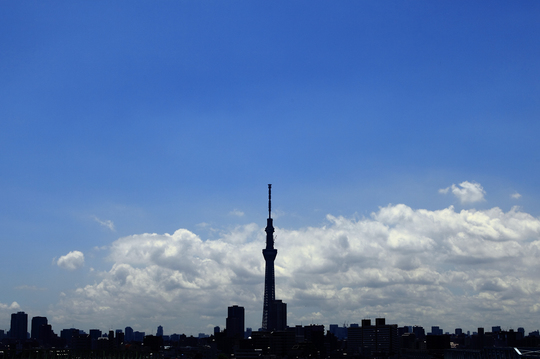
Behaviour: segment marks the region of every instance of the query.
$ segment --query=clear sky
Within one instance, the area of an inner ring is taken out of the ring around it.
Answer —
[[[398,325],[438,325],[446,331],[484,327],[539,329],[540,264],[540,141],[540,1],[47,1],[2,1],[0,11],[0,329],[9,329],[9,314],[19,310],[48,317],[56,333],[66,327],[116,329],[128,326],[151,334],[162,324],[166,334],[212,332],[213,325],[225,326],[226,307],[235,304],[246,307],[246,326],[256,329],[261,326],[264,265],[262,253],[267,212],[267,183],[272,183],[277,247],[276,272],[277,297],[288,303],[289,324],[352,323],[381,316]]]

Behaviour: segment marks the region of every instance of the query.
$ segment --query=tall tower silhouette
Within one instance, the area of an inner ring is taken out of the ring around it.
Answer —
[[[266,234],[266,248],[262,250],[263,255],[266,263],[265,276],[264,301],[263,307],[262,330],[270,330],[274,329],[272,324],[274,321],[273,305],[275,300],[275,285],[274,262],[277,255],[277,249],[274,249],[274,241],[273,232],[274,234],[273,220],[271,217],[271,184],[268,184],[268,209],[269,215],[267,221],[267,225],[265,230]]]

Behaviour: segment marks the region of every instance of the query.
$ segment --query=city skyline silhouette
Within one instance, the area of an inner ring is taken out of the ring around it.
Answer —
[[[321,325],[313,323],[307,325],[287,323],[287,304],[275,297],[276,288],[274,267],[277,254],[275,247],[275,231],[272,215],[272,185],[268,183],[268,215],[266,227],[266,245],[262,252],[265,261],[264,290],[261,328],[255,330],[245,325],[245,307],[235,304],[228,306],[224,329],[215,325],[212,334],[201,332],[196,336],[179,333],[167,334],[161,324],[157,326],[156,334],[135,330],[131,326],[106,332],[96,328],[86,331],[79,328],[65,328],[56,333],[45,316],[32,316],[30,330],[28,314],[22,311],[11,313],[10,331],[0,330],[0,352],[12,357],[16,352],[21,358],[44,358],[57,355],[83,355],[88,358],[102,357],[106,355],[113,357],[163,356],[210,357],[241,357],[258,358],[269,355],[279,358],[296,357],[339,358],[347,357],[372,358],[429,358],[470,356],[476,358],[486,358],[492,356],[514,359],[516,355],[535,358],[536,348],[540,343],[540,330],[535,330],[526,335],[524,327],[506,330],[494,325],[490,332],[479,326],[476,332],[455,328],[453,334],[434,324],[429,332],[423,326],[388,324],[385,317],[378,317],[373,321],[365,317],[358,323]],[[243,302],[246,298],[239,297],[238,301]]]
[[[276,300],[275,294],[276,290],[274,264],[277,255],[277,251],[274,247],[275,237],[275,229],[273,225],[272,211],[271,192],[272,185],[268,183],[268,216],[265,230],[266,234],[265,239],[266,246],[262,251],[265,263],[264,265],[265,271],[264,278],[260,278],[264,284],[264,293],[261,297],[262,299],[262,325],[259,327],[251,327],[252,329],[272,332],[276,330],[285,330],[290,319],[287,319],[287,305],[281,300]],[[16,330],[16,334],[10,336],[19,339],[25,338],[27,328],[27,324],[20,324],[14,329],[14,323],[19,323],[28,322],[28,315],[20,310],[17,315],[21,314],[21,318],[15,321],[12,313],[11,326],[11,331]],[[371,315],[365,315],[361,318],[348,318],[342,324],[344,328],[358,322],[373,319]],[[239,302],[242,309],[242,322],[245,323],[244,303],[249,303],[249,298],[245,297],[237,297],[237,303],[233,306],[237,307]],[[312,320],[311,325],[321,325],[329,327],[337,324],[337,322],[331,323],[317,322]],[[402,325],[411,326],[417,326],[419,323],[417,318],[411,317],[411,321]],[[47,324],[47,319],[42,316],[35,316],[32,320],[36,319],[40,324]],[[177,233],[164,239],[173,242],[176,240]],[[170,245],[162,239],[157,246]],[[454,327],[460,327],[463,331],[463,326],[457,321]],[[516,328],[520,328],[524,331],[523,327],[521,323],[516,323]],[[260,288],[260,283],[253,283],[255,288]],[[283,237],[285,239],[282,243],[286,245],[288,235]],[[218,327],[223,323],[212,325],[212,329]],[[481,188],[479,184],[474,184],[472,188]],[[163,336],[163,328],[160,323],[158,328],[161,328],[161,333]],[[468,188],[466,184],[461,184],[461,188]],[[478,195],[478,192],[473,192],[470,196]],[[503,330],[512,329],[507,327],[503,325]],[[447,189],[441,189],[440,192],[445,193]],[[501,326],[493,324],[493,327],[501,328]],[[339,244],[343,247],[344,242],[340,241]],[[199,331],[198,336],[202,333],[207,334],[203,331]],[[289,298],[294,302],[297,298]],[[137,318],[133,318],[133,322],[137,322]],[[432,328],[439,328],[439,326],[432,326]],[[468,333],[473,331],[465,329]],[[376,316],[381,319],[381,314]],[[479,329],[483,325],[477,325]],[[440,334],[444,334],[441,328]],[[140,333],[146,333],[142,329]],[[45,323],[42,322],[42,318],[44,318]],[[300,325],[304,323],[301,319]],[[292,322],[290,326],[295,327]],[[534,329],[531,331],[538,331],[538,329]],[[386,214],[382,213],[380,215],[384,216]],[[133,301],[138,300],[133,297]],[[301,306],[302,301],[298,301]],[[422,215],[426,214],[419,211]],[[229,318],[230,316],[230,307],[229,308]],[[4,330],[5,334],[9,331]],[[483,197],[483,188],[481,192]]]

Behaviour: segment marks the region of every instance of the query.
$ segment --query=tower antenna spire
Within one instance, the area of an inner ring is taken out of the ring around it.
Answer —
[[[269,218],[271,218],[271,186],[273,185],[269,184],[268,183],[269,197],[268,209],[269,213]]]

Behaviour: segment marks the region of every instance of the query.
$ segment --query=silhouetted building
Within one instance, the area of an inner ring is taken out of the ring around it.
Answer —
[[[384,318],[376,318],[375,325],[371,325],[371,320],[367,319],[362,320],[362,327],[354,327],[352,326],[348,328],[348,349],[350,353],[358,353],[368,357],[389,357],[397,355],[399,351],[399,341],[397,333],[397,324],[386,325]]]
[[[57,335],[53,332],[52,327],[49,323],[45,325],[41,325],[38,330],[38,337],[39,337],[38,341],[41,345],[48,346],[58,346],[58,339]]]
[[[416,338],[420,339],[421,340],[425,338],[425,331],[423,327],[419,326],[413,326],[412,331],[415,334]]]
[[[71,329],[65,329],[61,330],[60,335],[60,336],[65,343],[68,348],[73,348],[73,344],[74,340],[72,340],[78,336],[80,332],[78,329],[74,328],[69,328]]]
[[[20,340],[26,340],[28,331],[28,316],[25,312],[21,312],[13,313],[11,316],[11,321],[10,336],[15,339]]]
[[[42,333],[44,331],[40,329],[43,326],[44,326],[48,325],[48,321],[46,317],[42,317],[38,316],[32,318],[31,323],[31,338],[39,341],[42,339],[40,335],[40,330],[41,330]]]
[[[102,336],[102,331],[98,329],[90,329],[89,332],[90,338],[94,340],[96,340]]]
[[[330,324],[329,329],[330,327],[329,332],[336,336],[339,340],[343,340],[343,339],[347,338],[347,329],[344,325],[344,327],[340,327],[336,324]]]
[[[157,331],[156,336],[161,337],[163,336],[163,328],[160,324],[157,328]]]
[[[144,346],[150,348],[150,350],[155,351],[159,351],[160,348],[163,344],[163,340],[162,336],[157,336],[149,335],[144,337]]]
[[[295,328],[288,328],[288,331],[275,331],[271,332],[267,331],[252,332],[252,339],[246,340],[240,342],[240,348],[241,352],[235,350],[235,356],[238,358],[242,357],[243,358],[259,358],[268,355],[277,356],[277,358],[284,358],[287,354],[291,357],[298,357],[297,353],[290,353],[291,350],[295,344]]]
[[[450,335],[445,334],[439,335],[433,335],[433,334],[426,337],[426,345],[428,350],[437,349],[450,349]]]
[[[304,349],[317,349],[314,351],[321,351],[324,345],[324,339],[325,331],[323,325],[312,325],[306,326],[296,325],[295,327],[291,327],[287,328],[287,332],[293,332],[295,335],[294,339],[296,343],[310,343],[309,347],[304,346]]]
[[[94,350],[100,349],[98,344],[98,340],[100,339],[102,335],[102,331],[98,329],[90,329],[89,331],[89,335],[91,343],[91,349]]]
[[[126,343],[130,343],[130,342],[134,341],[134,337],[133,334],[134,332],[132,328],[132,327],[127,326],[125,329],[125,335],[124,339]]]
[[[239,339],[244,338],[245,312],[244,307],[236,305],[232,306],[228,307],[228,315],[226,319],[226,329],[228,337],[233,337]]]
[[[400,345],[401,349],[411,350],[415,350],[419,349],[417,340],[415,334],[411,332],[407,332],[402,334],[399,338],[400,338]]]
[[[412,329],[410,327],[406,326],[402,327],[398,327],[398,336],[400,336],[400,338],[403,334],[407,333],[411,333],[412,331]]]
[[[115,333],[115,344],[116,348],[119,348],[124,344],[125,338],[123,331],[121,329],[117,329]]]
[[[273,300],[270,313],[273,314],[269,318],[268,325],[268,329],[271,330],[284,331],[287,327],[287,305],[280,300]]]
[[[92,342],[92,349],[95,350],[103,351],[106,350],[110,350],[110,345],[108,337],[105,335]]]
[[[137,331],[133,332],[133,341],[142,343],[143,341],[145,336],[145,332],[142,332]]]

